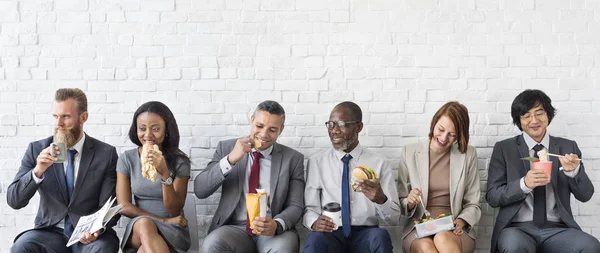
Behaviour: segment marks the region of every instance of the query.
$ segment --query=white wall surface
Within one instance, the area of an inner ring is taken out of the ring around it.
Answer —
[[[219,140],[248,134],[248,116],[259,101],[270,99],[279,101],[287,111],[287,125],[279,141],[310,156],[330,145],[324,123],[333,105],[345,100],[355,101],[362,107],[366,126],[360,138],[361,143],[384,154],[397,166],[401,146],[426,138],[431,116],[445,101],[458,100],[469,107],[471,119],[471,145],[477,147],[483,190],[486,186],[487,166],[494,142],[520,133],[510,122],[510,105],[515,95],[527,88],[543,89],[551,98],[559,113],[549,127],[551,134],[576,140],[581,148],[587,172],[600,192],[600,97],[600,0],[547,1],[521,0],[301,0],[0,0],[0,199],[0,253],[8,252],[14,235],[32,226],[37,208],[37,199],[24,209],[16,211],[6,205],[6,188],[15,175],[28,143],[50,135],[52,119],[50,112],[54,90],[59,87],[79,87],[88,94],[90,118],[84,129],[88,134],[118,147],[120,152],[132,147],[126,136],[133,112],[141,103],[151,100],[162,100],[175,112],[180,128],[182,149],[192,157],[194,176],[207,164]],[[582,229],[600,239],[600,195],[596,194],[588,203],[572,202],[574,214]],[[482,199],[483,216],[478,227],[477,251],[488,252],[492,227],[492,211]],[[200,234],[204,235],[219,199],[216,195],[206,200],[197,200]],[[395,241],[400,242],[398,229],[391,228]]]

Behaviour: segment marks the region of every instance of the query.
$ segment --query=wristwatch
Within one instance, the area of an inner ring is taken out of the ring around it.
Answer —
[[[279,221],[275,220],[275,221],[277,224],[276,233],[274,234],[278,235],[282,234],[284,231],[283,232],[283,227],[281,223]]]
[[[173,181],[173,179],[170,175],[166,180],[163,180],[161,177],[161,184],[166,185],[172,185]]]

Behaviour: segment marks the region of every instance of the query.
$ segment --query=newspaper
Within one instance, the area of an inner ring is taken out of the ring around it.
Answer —
[[[111,207],[116,199],[111,197],[104,205],[101,209],[94,213],[90,215],[80,217],[80,218],[66,246],[69,247],[74,244],[78,242],[85,232],[93,233],[105,227],[106,223],[112,219],[116,214],[120,212],[122,207],[120,204],[113,207]]]

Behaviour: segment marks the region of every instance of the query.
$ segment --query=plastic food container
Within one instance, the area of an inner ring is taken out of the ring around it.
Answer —
[[[443,231],[454,230],[453,216],[446,216],[441,218],[418,224],[415,225],[417,238],[421,238],[436,234]]]

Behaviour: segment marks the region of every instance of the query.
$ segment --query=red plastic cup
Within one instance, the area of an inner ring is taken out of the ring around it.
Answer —
[[[548,177],[548,183],[550,182],[552,171],[552,161],[537,161],[539,162],[534,162],[532,163],[533,169],[536,169],[543,170]]]

